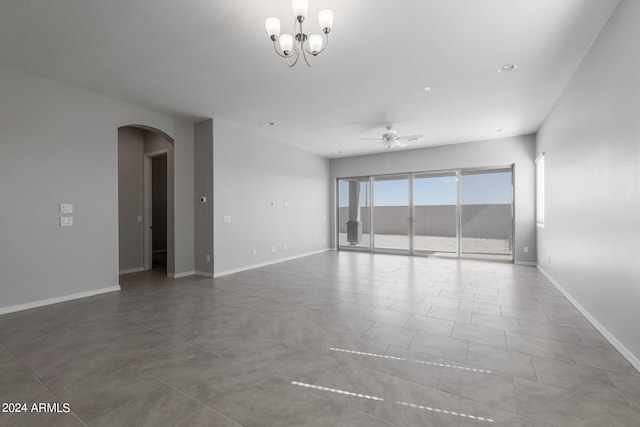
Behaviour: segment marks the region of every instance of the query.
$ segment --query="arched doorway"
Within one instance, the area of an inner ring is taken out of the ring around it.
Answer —
[[[173,138],[161,130],[142,125],[133,124],[118,128],[118,197],[119,273],[124,274],[142,271],[155,270],[171,276],[175,272],[174,238],[174,195]]]

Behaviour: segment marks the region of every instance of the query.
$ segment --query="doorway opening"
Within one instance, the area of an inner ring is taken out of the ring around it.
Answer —
[[[145,230],[148,230],[145,237],[145,270],[151,270],[167,273],[167,159],[168,155],[166,150],[159,151],[145,154],[145,183],[144,187],[145,201],[144,207],[145,217]]]
[[[173,242],[174,225],[173,220],[173,139],[159,130],[139,125],[131,125],[118,128],[118,189],[119,273],[124,274],[151,270],[169,276],[173,273],[175,264]]]
[[[417,255],[434,255],[444,257],[461,257],[484,258],[494,260],[513,261],[513,166],[412,173],[346,178],[337,179],[337,240],[339,249]]]

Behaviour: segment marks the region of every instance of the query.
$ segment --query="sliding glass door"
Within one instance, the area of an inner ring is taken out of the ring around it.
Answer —
[[[414,174],[414,216],[415,220],[414,233],[414,248],[416,254],[437,254],[441,253],[456,254],[458,249],[458,237],[456,221],[457,180],[455,171],[451,172]]]
[[[488,255],[511,260],[513,243],[512,182],[512,169],[507,167],[502,169],[466,170],[461,172],[460,187],[461,233],[461,254],[467,254]]]
[[[373,228],[373,248],[377,250],[408,253],[410,249],[410,240],[412,221],[410,201],[410,175],[395,175],[393,176],[382,176],[373,178],[373,215],[372,220]]]
[[[353,249],[381,252],[445,256],[470,256],[506,260],[511,260],[513,256],[513,172],[511,166],[500,168],[472,169],[349,178],[338,179],[338,246],[342,249]]]
[[[370,249],[370,202],[371,200],[370,177],[360,178],[342,179],[338,181],[338,243],[340,248],[363,248]]]

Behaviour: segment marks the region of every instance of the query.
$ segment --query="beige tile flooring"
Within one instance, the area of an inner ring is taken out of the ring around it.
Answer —
[[[169,280],[154,272],[122,276],[123,291],[0,316],[0,394],[2,402],[58,402],[70,405],[70,413],[0,413],[0,426],[349,426],[507,426],[511,427],[576,426],[640,426],[640,376],[535,268],[499,263],[344,252],[330,252],[215,279],[195,278]]]

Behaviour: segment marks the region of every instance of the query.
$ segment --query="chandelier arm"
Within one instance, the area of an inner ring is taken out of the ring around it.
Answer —
[[[325,42],[323,47],[317,54],[324,52],[328,45],[329,41],[329,34],[327,33],[325,33]]]
[[[276,46],[277,41],[274,41],[273,43],[274,47],[274,51],[281,57],[283,58],[287,58],[289,57],[279,52]]]
[[[299,59],[300,55],[299,51],[298,50],[294,48],[295,53],[296,51],[295,58],[295,59],[293,63],[289,64],[289,58],[291,58],[294,56],[288,56],[287,59],[287,64],[290,68],[294,66],[295,66]],[[295,47],[295,44],[294,45]]]
[[[307,65],[307,66],[312,67],[312,65],[309,61],[307,57],[307,53],[305,48],[303,46],[302,52],[303,50],[303,57]]]
[[[308,47],[308,43],[306,44],[302,43],[302,46],[301,46],[303,50],[304,51],[309,54],[313,54],[312,53]]]

